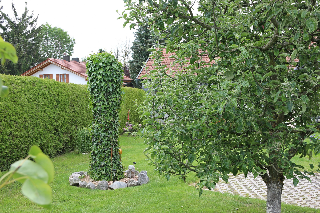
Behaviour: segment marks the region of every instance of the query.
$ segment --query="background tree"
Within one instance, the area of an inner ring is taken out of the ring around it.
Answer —
[[[131,77],[131,78],[135,80],[140,71],[150,54],[150,51],[147,51],[155,45],[155,39],[153,39],[152,32],[151,34],[150,27],[147,25],[141,25],[143,26],[139,26],[139,27],[135,33],[135,39],[131,46],[132,54],[132,60],[129,61],[129,66]],[[135,86],[139,87],[139,84],[135,81]]]
[[[12,4],[12,8],[14,15],[12,19],[6,14],[0,10],[1,18],[0,23],[1,23],[0,27],[1,31],[0,34],[5,41],[11,43],[15,47],[19,61],[15,64],[10,61],[6,61],[4,65],[0,67],[0,72],[6,74],[15,75],[19,75],[26,71],[41,61],[40,51],[41,35],[41,27],[37,27],[37,17],[34,17],[33,12],[30,16],[26,5],[24,11],[20,17],[19,16],[13,3]]]
[[[303,166],[295,164],[291,159],[295,156],[311,156],[320,152],[320,141],[311,136],[319,132],[320,125],[315,118],[320,114],[319,75],[319,43],[319,1],[308,1],[291,0],[283,1],[202,0],[196,1],[174,0],[142,1],[124,0],[129,14],[123,13],[123,18],[132,25],[149,23],[153,31],[166,38],[167,51],[176,52],[176,63],[180,63],[184,68],[183,72],[170,73],[166,67],[159,67],[152,72],[147,86],[152,92],[147,93],[147,101],[143,110],[146,127],[144,131],[148,150],[148,155],[160,173],[167,176],[174,174],[184,178],[190,172],[195,172],[200,180],[199,187],[213,187],[221,178],[227,182],[229,173],[237,174],[242,171],[246,175],[251,172],[256,176],[261,176],[267,186],[267,212],[280,212],[283,183],[285,178],[293,178],[293,184],[298,184],[298,178],[306,178],[309,173],[303,170]],[[161,61],[161,51],[154,54],[156,66]],[[200,61],[203,55],[209,56],[213,64]],[[186,61],[191,64],[186,68]]]
[[[53,27],[47,23],[43,25],[42,24],[41,29],[42,41],[40,47],[40,52],[42,59],[42,60],[46,60],[48,58],[62,59],[64,54],[64,53],[71,56],[72,55],[75,42],[75,39],[70,37],[67,32],[57,27]]]
[[[122,63],[123,67],[123,71],[126,76],[131,77],[131,75],[129,71],[129,62],[131,53],[130,46],[130,41],[127,40],[123,42],[118,44],[115,50],[111,51],[117,60]]]

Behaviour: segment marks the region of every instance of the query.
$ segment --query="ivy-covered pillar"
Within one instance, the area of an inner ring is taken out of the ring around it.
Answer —
[[[121,89],[122,81],[121,81],[123,73],[121,63],[112,55],[108,53],[100,53],[98,54],[90,55],[87,59],[87,70],[89,87],[88,87],[91,97],[93,116],[92,139],[92,146],[91,159],[89,173],[91,178],[95,180],[120,180],[123,176],[123,167],[120,160],[119,147],[119,135],[118,131],[119,127],[119,115],[121,100]]]

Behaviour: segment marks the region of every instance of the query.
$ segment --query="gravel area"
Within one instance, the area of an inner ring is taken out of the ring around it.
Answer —
[[[284,182],[284,186],[282,194],[282,202],[289,204],[293,204],[305,207],[309,207],[313,208],[320,209],[320,174],[316,174],[315,176],[310,176],[311,182],[305,179],[300,179],[298,185],[294,187],[292,179],[286,179]],[[257,198],[261,199],[266,200],[267,194],[267,188],[261,177],[254,178],[253,174],[249,173],[246,179],[242,173],[236,176],[231,175],[230,174],[228,184],[221,180],[212,191],[218,191],[223,193],[227,193],[236,194],[244,197]]]

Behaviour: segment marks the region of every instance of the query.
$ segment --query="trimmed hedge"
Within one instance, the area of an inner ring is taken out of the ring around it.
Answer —
[[[12,163],[26,156],[31,145],[38,145],[44,153],[51,157],[74,150],[77,130],[92,124],[92,113],[90,107],[89,95],[86,85],[67,84],[48,79],[41,79],[34,77],[14,76],[0,75],[5,84],[9,89],[9,95],[4,98],[0,98],[0,170],[7,170]]]
[[[76,150],[80,153],[90,153],[92,148],[92,128],[90,127],[85,127],[83,128],[78,130],[77,134],[76,143]]]
[[[120,116],[119,114],[120,122],[120,133],[124,131],[122,129],[126,127],[126,124],[128,116],[128,112],[130,109],[129,118],[129,122],[132,123],[136,124],[140,124],[142,123],[142,119],[140,118],[139,113],[138,107],[142,104],[145,99],[145,91],[141,89],[134,88],[128,87],[124,87],[123,89],[122,87],[123,94],[121,107]]]

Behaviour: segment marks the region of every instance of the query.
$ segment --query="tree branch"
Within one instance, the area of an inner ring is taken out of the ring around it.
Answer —
[[[198,24],[208,30],[211,30],[213,27],[205,23],[194,17],[191,9],[184,0],[182,0],[183,3],[187,8],[190,14],[190,16],[184,15],[183,13],[179,12],[178,13],[178,17],[182,19],[185,19],[193,21],[197,24]],[[167,8],[165,9],[161,9],[158,3],[154,2],[153,3],[153,4],[156,8],[165,13],[167,13],[171,15],[173,15]]]
[[[273,45],[277,41],[279,36],[278,32],[279,24],[275,18],[276,17],[272,17],[271,20],[271,21],[275,27],[274,34],[272,38],[265,46],[260,49],[265,50],[266,50],[270,49]]]
[[[259,86],[263,89],[265,90],[269,90],[269,88],[265,88],[259,83],[255,77],[255,76],[252,69],[251,68],[251,72],[253,77],[255,81],[258,85]],[[252,68],[253,68],[253,67],[252,66]]]

